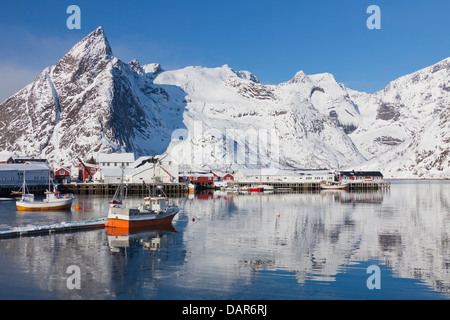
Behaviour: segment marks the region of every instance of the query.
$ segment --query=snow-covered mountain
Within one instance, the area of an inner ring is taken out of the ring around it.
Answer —
[[[255,76],[246,71],[234,71],[228,65],[217,68],[189,67],[184,69],[164,72],[158,75],[155,80],[156,84],[169,84],[181,88],[186,94],[187,104],[184,119],[188,134],[183,142],[175,142],[168,150],[184,163],[191,164],[200,169],[202,164],[223,169],[236,168],[236,164],[248,167],[259,167],[259,160],[264,167],[289,168],[334,168],[361,163],[364,159],[345,132],[356,126],[358,115],[353,104],[344,90],[335,82],[333,77],[327,74],[308,77],[302,72],[297,73],[293,79],[277,86],[261,84]]]
[[[351,98],[359,108],[361,115],[358,128],[349,135],[365,157],[371,160],[360,168],[382,168],[384,173],[391,177],[423,177],[450,178],[450,159],[449,155],[450,145],[449,133],[450,125],[449,119],[450,105],[450,57],[433,65],[397,79],[388,84],[384,89],[373,94],[358,92],[348,89]]]
[[[47,158],[55,165],[75,163],[78,156],[84,158],[99,152],[122,151],[132,150],[139,154],[150,153],[162,153],[170,142],[171,134],[175,128],[182,125],[183,102],[173,99],[164,89],[172,90],[178,93],[178,89],[165,86],[152,86],[152,78],[162,69],[157,65],[140,66],[136,61],[126,64],[114,57],[102,28],[98,28],[77,44],[54,66],[49,67],[42,71],[35,81],[5,101],[0,106],[1,113],[0,124],[1,131],[0,144],[2,150]],[[161,116],[170,117],[170,123]]]
[[[393,81],[382,91],[372,94],[354,91],[337,82],[330,73],[307,75],[300,70],[290,81],[276,85],[262,85],[256,76],[247,71],[235,71],[227,65],[216,68],[190,67],[165,72],[157,63],[141,66],[136,59],[126,64],[114,56],[101,26],[79,42],[55,65],[44,69],[36,80],[5,101],[0,106],[0,150],[48,158],[54,166],[75,163],[77,158],[87,158],[99,152],[134,152],[136,156],[168,153],[181,164],[193,169],[224,169],[259,166],[288,169],[353,168],[364,166],[383,171],[388,162],[404,170],[391,172],[406,172],[426,176],[437,170],[439,174],[446,173],[449,165],[443,160],[450,144],[448,140],[448,124],[450,59]],[[434,149],[427,149],[429,135],[440,136],[433,140]],[[398,162],[400,153],[411,162]],[[423,166],[410,165],[418,160]]]

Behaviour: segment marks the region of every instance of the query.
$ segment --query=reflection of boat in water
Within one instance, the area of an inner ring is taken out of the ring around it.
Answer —
[[[132,230],[121,228],[108,228],[107,234],[109,246],[111,251],[116,252],[129,247],[142,246],[144,250],[155,251],[159,250],[162,248],[166,248],[168,243],[168,236],[177,232],[171,223],[170,225],[163,227],[152,227],[140,228]]]
[[[347,183],[335,182],[324,182],[319,186],[324,190],[343,190],[348,189],[349,185]]]

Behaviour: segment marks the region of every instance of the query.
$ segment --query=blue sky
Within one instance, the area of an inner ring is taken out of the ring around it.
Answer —
[[[450,0],[415,1],[411,0],[324,0],[320,1],[286,0],[229,0],[225,1],[199,0],[63,1],[18,1],[2,0],[0,4],[0,101],[4,99],[34,80],[41,70],[56,63],[73,45],[99,26],[104,28],[115,56],[127,62],[135,58],[142,64],[157,62],[166,70],[181,68],[192,65],[215,67],[227,64],[234,69],[251,71],[265,84],[276,84],[287,81],[301,69],[308,74],[331,72],[338,81],[353,89],[370,92],[381,90],[391,81],[399,77],[435,63],[450,56]],[[66,26],[67,15],[66,10],[70,4],[77,4],[81,10],[81,30],[69,30]],[[369,30],[366,26],[366,20],[371,16],[365,12],[372,3],[381,8],[381,30]]]

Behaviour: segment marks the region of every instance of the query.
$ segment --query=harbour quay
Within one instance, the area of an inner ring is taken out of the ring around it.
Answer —
[[[126,189],[127,195],[145,196],[151,194],[157,194],[159,189],[167,195],[174,195],[186,193],[188,192],[188,186],[184,183],[160,183],[156,184],[132,183],[127,183],[123,185]],[[63,193],[102,195],[113,195],[121,184],[115,183],[70,183],[66,184],[58,185],[58,189]]]
[[[322,182],[265,182],[264,185],[272,187],[274,191],[284,191],[307,192],[313,192],[322,190]],[[347,191],[365,191],[382,190],[386,190],[390,189],[390,181],[376,182],[351,182],[347,183],[348,186]],[[239,187],[246,188],[251,187],[255,183],[243,182],[235,182],[234,185],[239,188]]]

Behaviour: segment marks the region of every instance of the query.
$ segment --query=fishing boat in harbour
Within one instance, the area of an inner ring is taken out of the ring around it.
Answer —
[[[347,183],[337,182],[322,182],[320,186],[322,190],[345,190],[349,188],[349,186]]]
[[[53,185],[53,191],[46,190],[45,194],[45,198],[40,201],[36,201],[34,194],[28,193],[23,191],[22,195],[20,199],[16,201],[16,206],[18,211],[39,211],[62,210],[66,210],[71,208],[72,203],[74,199],[74,196],[70,194],[61,194],[58,190],[56,185]]]
[[[175,216],[179,211],[178,206],[170,204],[169,199],[165,196],[158,196],[154,197],[148,197],[144,198],[144,203],[139,204],[136,208],[128,208],[126,205],[126,201],[120,201],[120,203],[114,203],[110,202],[110,206],[105,227],[110,228],[126,228],[126,229],[147,227],[152,226],[160,226],[170,224]]]
[[[40,211],[61,210],[65,210],[70,209],[74,198],[73,194],[61,194],[57,187],[57,185],[53,184],[53,189],[51,192],[50,176],[49,179],[49,188],[45,192],[45,199],[38,201],[35,200],[35,195],[29,192],[26,183],[25,172],[23,182],[21,188],[17,191],[13,191],[11,194],[14,196],[22,195],[16,202],[16,207],[18,211]]]
[[[263,192],[264,190],[264,186],[262,185],[253,185],[249,187],[249,192]]]

